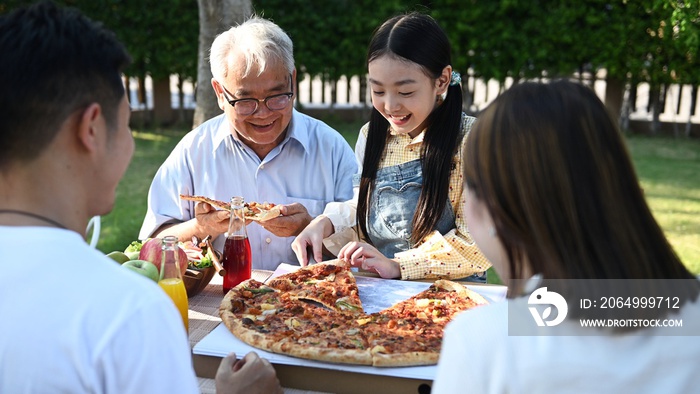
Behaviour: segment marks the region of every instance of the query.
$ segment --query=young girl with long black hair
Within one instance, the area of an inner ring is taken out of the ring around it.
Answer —
[[[375,271],[384,278],[418,279],[423,278],[459,278],[477,274],[477,279],[485,281],[485,270],[491,265],[472,240],[462,214],[463,207],[460,147],[464,142],[474,120],[462,112],[462,94],[459,74],[452,70],[450,45],[446,35],[432,17],[417,13],[411,13],[390,18],[376,30],[371,40],[367,58],[369,83],[373,105],[370,121],[360,131],[355,152],[360,169],[354,180],[355,191],[353,200],[342,203],[329,203],[322,215],[314,219],[292,244],[301,265],[307,265],[310,257],[321,262],[323,245],[340,258],[364,269]],[[313,256],[308,255],[307,248],[311,248]]]

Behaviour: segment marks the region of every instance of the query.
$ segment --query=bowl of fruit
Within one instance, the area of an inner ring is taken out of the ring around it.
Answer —
[[[218,272],[223,276],[225,272],[220,264],[221,253],[214,249],[211,243],[211,237],[207,236],[203,241],[194,236],[191,241],[178,242],[180,261],[187,261],[187,265],[181,267],[181,273],[188,297],[199,294],[210,282],[214,275]],[[134,241],[122,252],[112,252],[107,255],[124,266],[152,279],[157,282],[159,274],[162,246],[162,240],[158,237],[142,241]]]

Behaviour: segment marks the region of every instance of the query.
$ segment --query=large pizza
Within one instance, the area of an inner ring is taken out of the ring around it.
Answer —
[[[427,289],[382,311],[368,314],[364,312],[355,278],[347,265],[341,262],[311,265],[273,279],[265,283],[250,279],[236,286],[226,294],[220,306],[220,315],[224,324],[234,335],[247,344],[267,351],[326,362],[381,366],[387,367],[437,364],[445,326],[457,313],[487,303],[483,297],[458,283],[446,280],[438,280]]]

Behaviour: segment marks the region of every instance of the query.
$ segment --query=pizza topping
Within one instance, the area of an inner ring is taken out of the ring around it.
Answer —
[[[301,326],[301,323],[295,318],[288,318],[290,319],[286,319],[284,322],[288,327],[293,329]]]
[[[243,289],[254,294],[263,294],[273,292],[276,290],[269,288],[249,288],[247,287]]]
[[[354,305],[353,305],[346,301],[342,300],[339,300],[335,302],[339,309],[344,310],[360,311],[361,307]]]
[[[359,328],[351,328],[353,329],[348,329],[346,332],[347,335],[354,335],[358,333],[359,332]]]

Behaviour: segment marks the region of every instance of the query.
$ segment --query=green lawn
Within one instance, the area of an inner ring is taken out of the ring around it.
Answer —
[[[634,136],[626,138],[644,189],[655,216],[679,255],[692,272],[700,275],[700,141],[682,139],[654,138]],[[189,130],[135,130],[136,151],[125,176],[118,187],[116,203],[113,212],[102,218],[102,231],[98,248],[106,253],[115,250],[123,250],[131,241],[136,239],[146,210],[146,201],[149,185],[157,169],[180,139]],[[333,119],[327,119],[328,123],[341,132],[353,148],[361,122],[346,123]]]
[[[693,273],[700,274],[700,141],[696,140],[642,137],[634,136],[627,139],[629,148],[643,189],[654,214],[669,240],[682,260]]]

